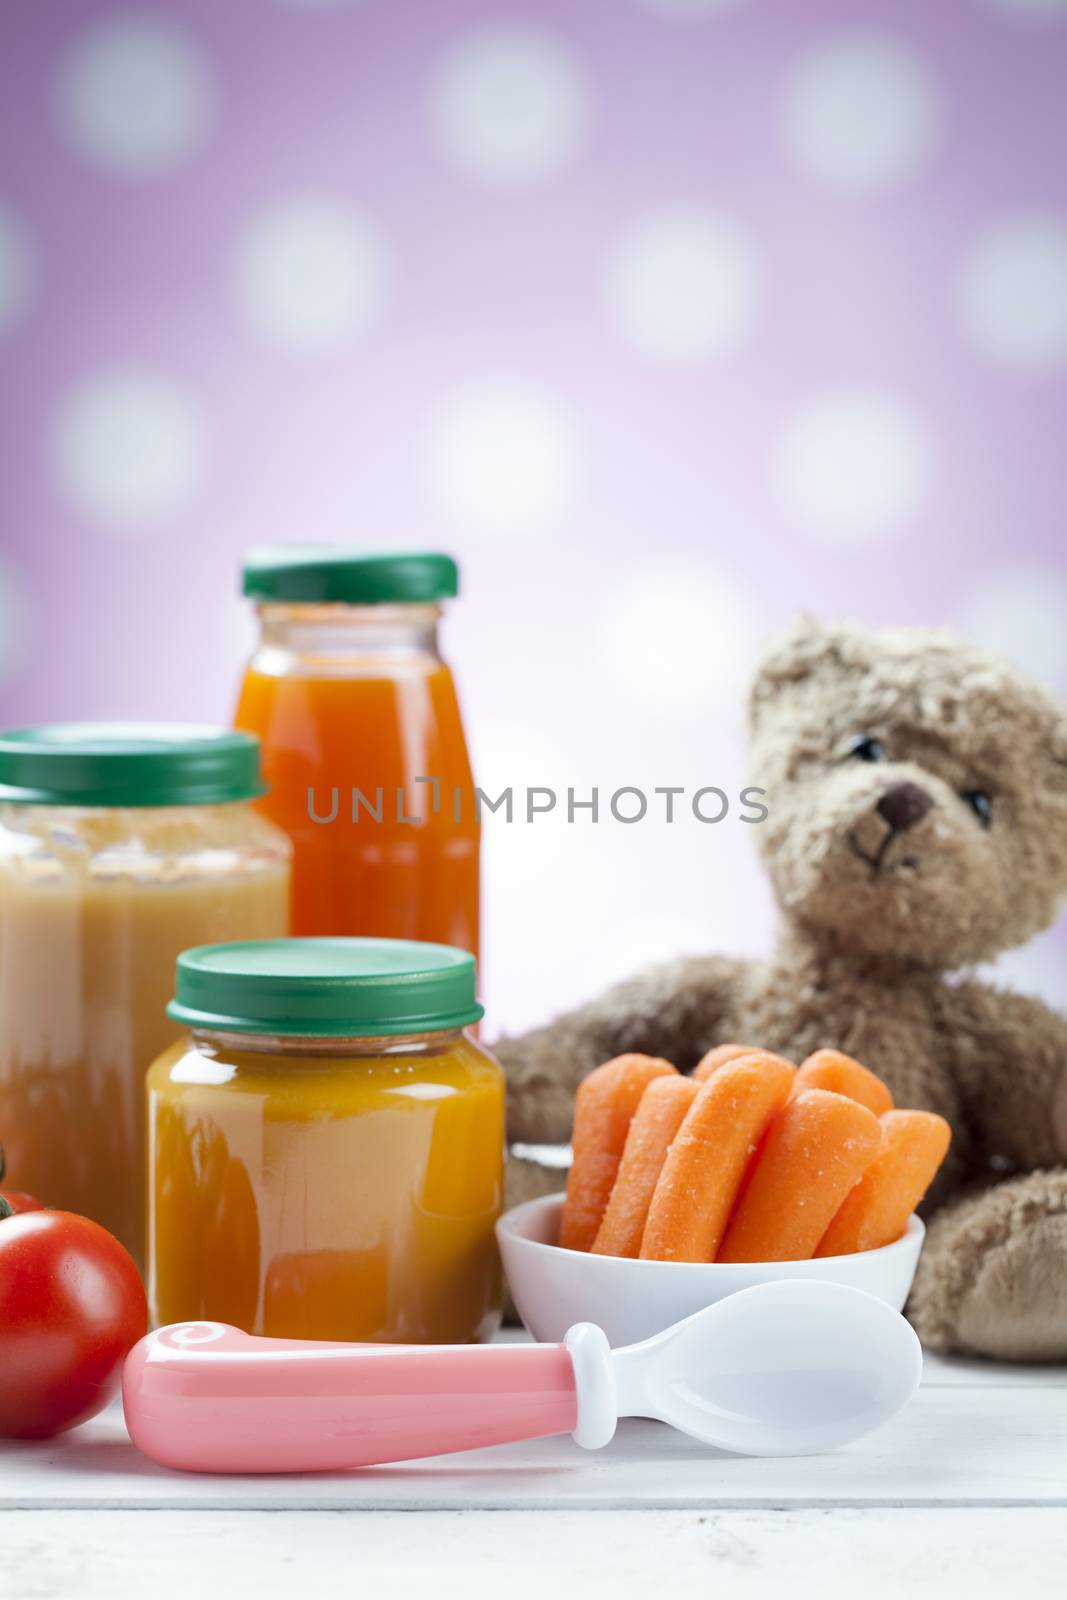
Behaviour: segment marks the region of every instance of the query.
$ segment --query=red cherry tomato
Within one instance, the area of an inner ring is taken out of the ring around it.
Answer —
[[[0,1437],[43,1438],[80,1424],[100,1411],[118,1391],[125,1354],[147,1330],[147,1310],[144,1290],[133,1259],[113,1236],[92,1220],[66,1212],[41,1209],[0,1217]]]

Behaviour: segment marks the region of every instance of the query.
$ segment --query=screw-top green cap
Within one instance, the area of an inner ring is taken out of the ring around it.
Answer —
[[[142,723],[62,723],[27,728],[0,735],[0,801],[87,807],[150,807],[204,805],[252,799],[267,792],[260,771],[259,740],[252,734],[192,724]]]
[[[267,602],[375,604],[432,603],[458,594],[458,569],[453,557],[437,552],[371,553],[353,548],[310,544],[260,547],[249,551],[243,563],[243,592],[254,600]]]
[[[200,946],[183,952],[177,959],[175,997],[167,1008],[169,1017],[189,1027],[218,1031],[323,1037],[353,1037],[431,1032],[461,1027],[479,1020],[484,1013],[476,998],[476,969],[473,955],[449,946],[411,941],[353,938],[293,938]]]

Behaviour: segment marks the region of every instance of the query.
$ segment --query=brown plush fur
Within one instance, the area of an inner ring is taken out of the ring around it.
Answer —
[[[1040,1004],[960,975],[1050,924],[1067,886],[1067,710],[1009,664],[939,631],[896,630],[875,634],[803,624],[768,651],[752,689],[750,781],[766,788],[769,818],[756,830],[784,920],[778,952],[770,965],[711,956],[678,960],[626,982],[549,1026],[495,1046],[509,1076],[509,1133],[516,1141],[553,1142],[569,1138],[574,1087],[596,1063],[628,1049],[666,1056],[688,1070],[710,1046],[730,1039],[761,1044],[797,1060],[820,1046],[841,1047],[884,1077],[900,1105],[934,1109],[951,1121],[952,1151],[926,1207],[934,1216],[908,1311],[925,1341],[934,1348],[1033,1361],[1067,1356],[1067,1020]],[[914,784],[930,803],[923,815],[895,830],[876,808],[888,789]],[[512,1199],[558,1186],[559,1175],[515,1161]],[[873,763],[848,752],[861,734],[880,740],[886,755]],[[977,789],[992,797],[992,819],[986,828],[963,795]]]

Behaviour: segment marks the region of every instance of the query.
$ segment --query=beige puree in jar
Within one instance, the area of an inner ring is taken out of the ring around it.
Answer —
[[[284,836],[243,802],[199,806],[95,808],[0,804],[0,1140],[7,1154],[7,1185],[33,1193],[45,1204],[89,1215],[117,1236],[139,1261],[144,1257],[145,1075],[147,1067],[182,1031],[166,1017],[178,953],[199,943],[282,936],[289,930],[289,848]]]

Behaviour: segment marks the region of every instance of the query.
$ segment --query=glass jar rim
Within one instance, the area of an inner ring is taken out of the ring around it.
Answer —
[[[419,1054],[439,1041],[450,1041],[464,1034],[464,1026],[438,1028],[412,1033],[380,1035],[362,1034],[319,1035],[311,1033],[289,1034],[273,1034],[262,1031],[244,1034],[237,1031],[197,1024],[189,1025],[188,1032],[195,1043],[224,1043],[229,1049],[255,1054],[292,1056],[305,1054],[312,1060],[346,1055],[389,1056],[402,1057]]]

